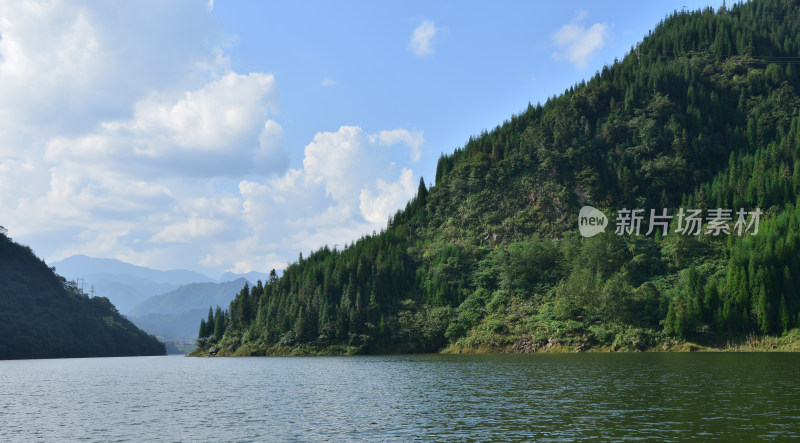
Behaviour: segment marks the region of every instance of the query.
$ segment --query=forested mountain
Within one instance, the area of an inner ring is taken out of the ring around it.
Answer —
[[[479,350],[526,352],[544,348],[667,348],[685,340],[719,346],[762,335],[797,337],[800,320],[800,146],[800,1],[758,0],[728,8],[671,14],[631,51],[587,80],[475,137],[438,162],[434,186],[429,189],[421,179],[417,196],[389,220],[385,230],[338,250],[324,247],[253,287],[246,286],[226,310],[218,309],[201,323],[199,355],[212,346],[221,354],[380,352],[413,352]],[[578,212],[586,204],[606,213],[610,224],[604,233],[586,239],[578,234]],[[641,234],[614,231],[622,213],[635,208],[644,210]],[[672,215],[666,236],[660,227],[648,236],[651,209]],[[679,231],[687,222],[675,214],[700,209],[699,235]],[[730,209],[727,235],[711,235],[720,220],[711,220],[717,209]],[[738,211],[748,216],[744,234],[736,229]],[[759,214],[758,234],[750,223]]]
[[[28,248],[15,243],[0,229],[0,325],[0,359],[13,359],[145,355],[165,355],[165,346],[152,336],[145,333],[119,314],[116,308],[104,297],[90,298],[80,290],[74,282],[68,282],[52,270]]]

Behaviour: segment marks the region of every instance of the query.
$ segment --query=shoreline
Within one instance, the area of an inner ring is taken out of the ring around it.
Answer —
[[[800,352],[800,330],[796,329],[781,337],[771,336],[748,336],[744,341],[734,343],[728,342],[723,346],[702,344],[689,341],[666,341],[646,349],[630,349],[616,345],[606,346],[591,346],[584,344],[567,344],[550,342],[544,346],[532,346],[520,347],[521,341],[502,347],[468,347],[455,343],[435,353],[440,354],[523,354],[546,353],[625,353],[658,352],[670,353],[679,352],[735,353],[756,352]],[[237,357],[260,356],[341,356],[364,355],[414,355],[407,352],[380,352],[368,353],[357,347],[338,345],[323,347],[306,345],[304,346],[277,346],[266,348],[242,346],[234,350],[223,348],[213,349],[213,353],[208,350],[195,350],[185,356],[189,357]]]

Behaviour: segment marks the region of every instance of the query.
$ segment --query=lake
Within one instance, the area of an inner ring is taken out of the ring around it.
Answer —
[[[770,353],[591,353],[581,354],[489,355],[432,355],[321,357],[223,358],[151,357],[0,361],[0,441],[421,441],[636,440],[783,440],[800,437],[800,354]]]

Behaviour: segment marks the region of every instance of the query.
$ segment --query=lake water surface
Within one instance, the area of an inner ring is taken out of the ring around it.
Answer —
[[[0,441],[425,441],[634,440],[647,439],[667,441],[692,439],[728,441],[800,439],[800,353],[694,354],[663,353],[591,354],[362,356],[354,357],[191,358],[179,356],[9,361],[0,361]]]

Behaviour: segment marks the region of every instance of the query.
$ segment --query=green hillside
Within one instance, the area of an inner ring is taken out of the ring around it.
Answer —
[[[27,247],[16,244],[0,230],[0,321],[0,359],[15,359],[148,355],[165,355],[165,345],[140,330],[119,314],[114,306],[104,297],[88,298],[75,284],[56,274]]]
[[[759,0],[725,9],[671,14],[625,56],[587,80],[483,133],[438,161],[435,183],[429,190],[421,180],[417,196],[389,220],[386,229],[337,251],[325,247],[289,266],[282,275],[252,288],[246,286],[232,303],[201,325],[199,355],[212,347],[224,354],[474,351],[513,351],[607,349],[671,349],[688,342],[717,347],[760,340],[788,350],[797,348],[800,317],[800,245],[800,113],[800,1]],[[610,219],[606,232],[587,239],[578,234],[578,211],[586,204],[602,210]],[[621,210],[643,209],[642,235],[615,234],[615,220]],[[699,208],[702,222],[697,236],[676,232],[682,225],[675,214]],[[709,219],[716,209],[730,209],[729,234],[715,235]],[[666,236],[660,227],[648,236],[650,212],[665,210],[673,216]],[[757,211],[761,222],[739,236],[735,225],[740,209],[752,222]]]

